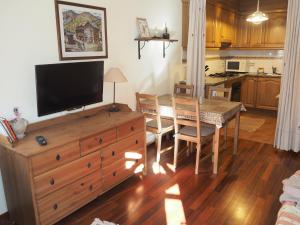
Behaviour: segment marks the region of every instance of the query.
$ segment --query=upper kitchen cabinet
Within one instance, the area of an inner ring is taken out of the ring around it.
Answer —
[[[260,49],[283,49],[284,47],[286,28],[286,20],[287,12],[273,12],[268,14],[269,20],[263,23],[258,25],[252,24],[246,21],[246,16],[240,16],[237,34],[237,45],[232,47],[245,48]]]
[[[257,24],[252,24],[248,22],[249,24],[248,29],[250,29],[249,34],[250,32],[250,41],[249,44],[251,45],[247,47],[254,48],[260,48],[264,47],[265,41],[264,37],[265,35],[265,25],[264,23],[256,25]]]
[[[246,48],[250,46],[250,26],[249,22],[246,21],[246,17],[244,16],[239,15],[237,27],[237,31],[236,42],[234,45],[231,46],[238,48]]]
[[[236,12],[224,9],[221,9],[221,16],[218,22],[220,25],[220,32],[221,30],[220,37],[220,42],[229,42],[233,44],[235,44],[236,38],[237,19],[237,14]]]
[[[206,48],[220,48],[222,42],[228,42],[232,43],[231,48],[258,49],[283,49],[284,47],[286,27],[287,9],[287,0],[264,0],[260,2],[263,9],[269,17],[269,20],[258,25],[256,25],[246,21],[247,16],[251,14],[255,10],[257,1],[249,0],[239,0],[241,1],[233,0],[228,1],[222,0],[208,0],[206,8]],[[189,0],[182,0],[182,44],[183,48],[187,48],[188,38],[189,14]]]
[[[212,48],[216,47],[216,19],[215,21],[216,15],[216,11],[214,6],[210,4],[207,4],[206,17],[206,47],[208,48]]]
[[[236,28],[237,20],[236,13],[230,10],[223,8],[218,5],[207,2],[206,9],[206,48],[221,48],[221,42],[229,42],[233,43],[236,39]],[[182,0],[182,46],[185,50],[187,48],[188,40],[189,14],[189,0]]]
[[[284,46],[285,41],[286,27],[287,13],[285,12],[275,12],[270,14],[269,15],[269,19],[265,24],[265,29],[264,46],[268,48],[283,48]]]

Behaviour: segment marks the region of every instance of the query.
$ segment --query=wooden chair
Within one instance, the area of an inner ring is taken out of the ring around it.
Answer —
[[[172,120],[161,118],[159,108],[158,100],[157,96],[145,94],[136,93],[137,107],[137,111],[141,112],[145,115],[146,123],[146,130],[155,134],[156,135],[157,153],[157,162],[159,163],[161,154],[173,148],[161,149],[162,140],[162,136],[173,130],[174,130],[174,124],[173,120]]]
[[[193,97],[194,91],[194,87],[193,85],[179,84],[175,84],[174,87],[174,95],[178,96],[182,96]]]
[[[208,138],[212,137],[215,132],[215,126],[203,123],[200,122],[200,109],[199,102],[197,98],[191,99],[193,98],[187,98],[173,97],[172,101],[173,105],[174,116],[175,136],[174,159],[174,169],[176,169],[177,165],[178,150],[179,144],[179,140],[183,140],[188,142],[195,143],[197,150],[196,155],[196,159],[195,174],[198,174],[199,168],[199,164],[201,152],[201,142]]]
[[[219,100],[227,101],[231,101],[232,89],[233,88],[224,88],[212,86],[210,86],[209,89],[209,94],[208,98],[210,99]],[[227,136],[228,124],[227,121],[224,125],[224,137],[225,147],[227,144]],[[218,93],[222,93],[222,96],[217,95],[213,95],[214,92]]]
[[[220,100],[227,101],[231,101],[232,89],[233,88],[225,88],[213,86],[210,86],[209,89],[209,93],[208,97],[209,99]],[[217,95],[213,95],[214,91],[216,93],[222,93],[222,96]]]

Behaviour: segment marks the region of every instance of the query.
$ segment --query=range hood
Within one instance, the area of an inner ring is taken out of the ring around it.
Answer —
[[[226,40],[222,41],[221,42],[221,47],[219,48],[224,49],[231,47],[232,43],[232,42],[228,40],[224,41]]]

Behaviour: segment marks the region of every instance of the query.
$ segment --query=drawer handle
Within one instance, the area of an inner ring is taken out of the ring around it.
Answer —
[[[115,156],[115,151],[112,151],[112,156]]]
[[[62,160],[61,159],[61,158],[60,154],[57,154],[56,159],[58,161]]]
[[[137,158],[136,160],[135,160],[137,164],[139,161]]]
[[[90,185],[89,188],[90,191],[94,190],[93,189],[93,185]]]
[[[52,177],[49,182],[51,186],[52,184],[52,187],[55,183],[55,181]]]
[[[54,210],[57,210],[58,208],[58,204],[54,204],[53,207]]]
[[[117,174],[117,172],[113,172],[113,173],[114,178]]]
[[[135,143],[138,144],[139,142],[137,139]]]
[[[92,164],[89,162],[87,165],[88,168],[91,168]]]
[[[132,125],[131,127],[131,131],[134,131],[134,127]]]
[[[99,144],[102,144],[103,143],[103,139],[101,137],[99,140]]]

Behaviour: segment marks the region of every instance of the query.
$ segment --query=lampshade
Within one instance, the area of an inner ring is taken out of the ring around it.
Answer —
[[[119,68],[112,68],[105,74],[104,81],[106,82],[119,83],[123,83],[128,81],[127,79]]]
[[[259,8],[259,0],[258,0],[257,5],[257,11],[252,14],[246,18],[248,22],[252,22],[254,24],[261,24],[263,22],[268,20],[269,19],[266,14],[260,11]]]

